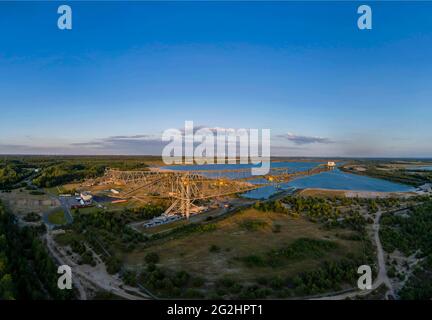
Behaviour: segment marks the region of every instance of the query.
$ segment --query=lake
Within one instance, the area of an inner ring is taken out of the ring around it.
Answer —
[[[333,170],[310,176],[298,178],[287,183],[283,183],[278,186],[272,185],[264,186],[258,189],[252,190],[243,194],[243,197],[255,199],[264,199],[268,198],[276,193],[281,191],[310,188],[316,188],[336,190],[371,191],[380,192],[401,192],[414,191],[413,187],[406,185],[375,178],[342,172],[338,169]],[[251,168],[253,165],[245,164],[214,164],[212,165],[173,166],[165,167],[176,170],[215,170],[242,169]],[[274,162],[270,165],[274,168],[288,168],[290,172],[302,171],[313,168],[320,164],[316,162]],[[264,183],[267,181],[261,178],[249,181],[253,183]],[[227,173],[228,178],[233,173]]]
[[[385,180],[364,176],[347,173],[343,172],[338,169],[333,170],[310,176],[299,178],[280,185],[280,189],[284,190],[292,188],[296,189],[315,188],[337,190],[370,191],[383,192],[403,192],[414,191],[413,187],[406,185],[392,182]],[[276,193],[280,190],[273,186],[267,186],[247,192],[242,196],[254,199],[265,199]]]
[[[245,169],[249,169],[260,166],[249,164],[207,164],[203,165],[180,165],[166,166],[162,168],[174,170],[188,171],[189,170],[228,170]],[[322,162],[271,162],[271,168],[285,168],[288,172],[293,173],[301,171],[305,171],[313,168],[324,163]],[[234,172],[212,173],[203,174],[208,177],[224,177],[234,179],[247,178],[252,176],[250,170],[246,170],[243,172]]]

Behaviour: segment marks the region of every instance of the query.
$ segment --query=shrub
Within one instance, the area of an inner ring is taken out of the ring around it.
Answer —
[[[248,220],[241,221],[239,224],[240,226],[248,231],[255,231],[267,226],[267,222],[257,219],[246,219]]]
[[[216,284],[218,287],[229,288],[230,288],[235,284],[234,280],[233,280],[229,278],[222,278],[218,280]]]
[[[256,279],[257,283],[261,285],[265,285],[264,286],[268,284],[268,279],[265,277],[260,277]]]
[[[283,280],[281,280],[283,279],[279,277],[275,277],[270,280],[270,286],[274,289],[278,290],[282,288],[284,284]]]
[[[96,264],[96,263],[91,252],[88,249],[81,257],[81,263],[83,264],[87,264],[93,266],[97,265]]]
[[[250,255],[248,256],[247,256],[242,259],[246,266],[251,267],[261,267],[266,265],[266,264],[265,260],[261,257],[256,255]]]
[[[219,247],[216,245],[212,245],[209,247],[209,251],[215,253],[220,252],[220,247]]]
[[[41,191],[32,191],[28,193],[31,195],[44,195],[45,193]]]
[[[174,284],[176,287],[180,287],[185,286],[190,278],[190,276],[187,272],[183,271],[180,271],[176,273],[173,279],[172,279]]]
[[[36,213],[34,212],[30,212],[32,213],[28,213],[23,219],[24,221],[29,222],[36,222],[41,220],[41,217]]]
[[[149,263],[147,266],[146,270],[149,272],[154,272],[152,271],[156,270],[156,265],[153,263]]]
[[[187,289],[184,295],[187,298],[202,298],[203,296],[204,295],[200,292],[194,289],[188,288],[190,289]]]
[[[196,277],[191,280],[191,285],[195,287],[200,287],[204,285],[205,281],[203,278],[199,277]]]
[[[121,262],[118,258],[114,257],[110,257],[107,262],[107,271],[109,274],[113,274],[118,273],[121,267]]]
[[[159,262],[159,255],[157,253],[153,252],[149,253],[145,256],[145,262],[149,264],[155,264]]]
[[[237,294],[241,292],[243,288],[244,287],[240,284],[236,283],[235,284],[230,287],[232,288],[229,288],[230,292],[233,294]]]
[[[127,271],[122,275],[123,281],[124,279],[125,284],[132,286],[137,286],[137,273],[134,271]]]
[[[280,233],[281,231],[281,225],[277,224],[276,223],[273,227],[273,232],[276,233]]]

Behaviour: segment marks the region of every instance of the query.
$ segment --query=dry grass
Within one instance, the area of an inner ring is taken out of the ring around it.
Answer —
[[[273,249],[277,249],[288,245],[299,238],[308,238],[333,240],[339,244],[339,248],[326,258],[339,258],[350,252],[354,252],[359,249],[360,243],[354,241],[342,240],[336,237],[336,233],[341,230],[324,230],[318,224],[310,222],[302,218],[295,218],[282,214],[261,212],[254,209],[249,209],[217,222],[217,230],[201,233],[193,233],[177,239],[157,242],[152,246],[143,250],[138,250],[125,256],[126,263],[132,265],[142,264],[145,255],[149,252],[157,252],[161,259],[161,265],[176,270],[186,270],[192,274],[211,280],[219,278],[224,274],[243,281],[252,280],[261,275],[292,275],[316,267],[321,261],[312,258],[288,264],[282,268],[261,267],[249,268],[236,258],[244,257],[250,255],[262,255]],[[244,228],[243,223],[250,220],[263,222],[260,227],[252,231]],[[210,252],[209,248],[213,245],[221,249],[217,252]],[[272,232],[276,224],[281,226],[278,233]]]
[[[302,190],[299,194],[302,196],[325,197],[341,197],[345,196],[345,191],[341,190],[318,189],[309,188],[311,189],[306,189]]]

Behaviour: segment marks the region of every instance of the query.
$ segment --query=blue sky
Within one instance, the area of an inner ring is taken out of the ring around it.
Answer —
[[[159,136],[164,129],[183,127],[185,120],[192,120],[198,126],[240,128],[270,128],[272,132],[272,155],[300,156],[347,156],[432,157],[432,140],[432,2],[404,3],[400,2],[384,3],[370,2],[373,12],[373,30],[360,31],[357,27],[357,2],[128,2],[70,2],[73,12],[73,29],[65,32],[57,28],[57,7],[67,2],[0,2],[0,153],[75,154],[159,154],[161,147]]]

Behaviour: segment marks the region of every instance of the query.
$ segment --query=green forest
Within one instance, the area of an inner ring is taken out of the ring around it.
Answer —
[[[120,269],[121,265],[119,255],[123,252],[129,252],[136,248],[136,246],[146,240],[145,236],[126,225],[135,221],[150,219],[163,213],[164,208],[160,206],[150,205],[146,205],[131,209],[126,209],[120,212],[100,210],[84,214],[77,210],[74,213],[74,223],[66,228],[67,232],[63,235],[59,235],[56,239],[61,243],[70,245],[73,251],[79,254],[82,258],[81,263],[85,264],[94,265],[93,257],[83,244],[83,241],[89,243],[94,250],[98,253],[107,265],[108,272],[112,274],[117,273]]]
[[[0,163],[0,190],[5,190],[14,188],[16,184],[30,175],[32,171],[25,168],[21,165],[17,163]]]
[[[25,227],[21,229],[17,225],[15,217],[6,210],[0,202],[0,300],[4,299],[13,300],[38,300],[53,299],[60,300],[71,299],[75,296],[72,290],[62,290],[58,289],[57,284],[58,277],[57,268],[38,236],[42,230],[35,228]]]
[[[67,156],[58,156],[54,157],[42,156],[8,156],[0,160],[0,189],[13,189],[17,183],[34,173],[34,169],[40,169],[39,173],[32,176],[34,184],[39,187],[52,187],[76,181],[102,176],[107,167],[128,170],[146,169],[148,166],[145,162],[149,160],[156,161],[157,157],[145,157],[97,156],[83,156],[79,157]]]
[[[399,294],[402,299],[432,299],[432,293],[432,219],[432,200],[429,201],[412,209],[408,216],[398,215],[391,215],[383,216],[382,221],[382,226],[380,232],[380,236],[383,242],[384,249],[388,252],[392,252],[397,249],[404,253],[407,256],[416,253],[416,256],[422,260]]]

